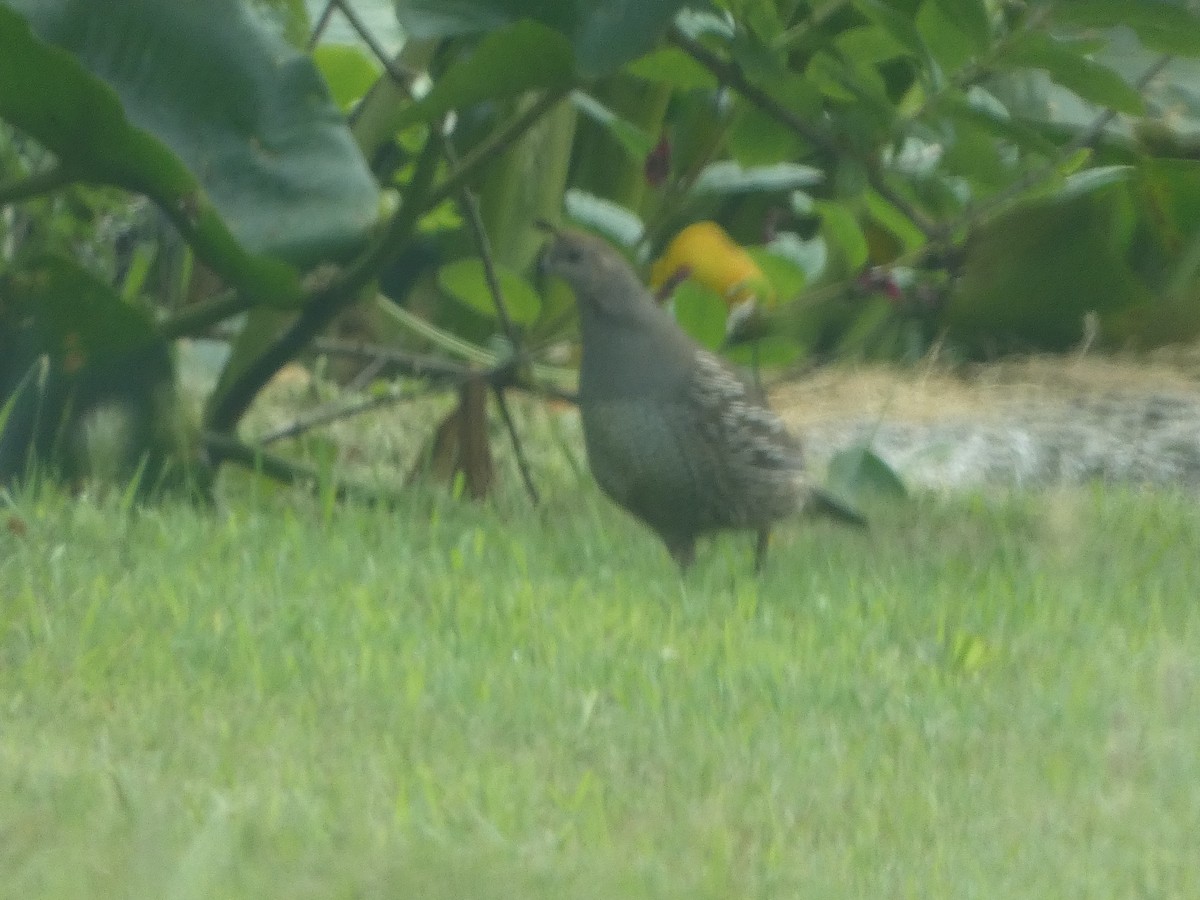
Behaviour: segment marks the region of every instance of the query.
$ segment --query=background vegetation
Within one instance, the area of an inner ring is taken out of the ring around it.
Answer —
[[[387,402],[388,376],[415,375],[459,392],[458,410],[435,443],[478,495],[488,490],[486,399],[517,388],[555,396],[570,388],[570,297],[530,281],[540,218],[592,226],[620,243],[673,300],[679,320],[701,340],[766,367],[841,357],[916,359],[936,345],[949,359],[1080,343],[1147,347],[1196,335],[1198,171],[1194,148],[1200,21],[1187,3],[1001,0],[726,0],[705,5],[661,0],[593,0],[549,5],[511,0],[378,4],[222,1],[187,5],[121,0],[101,6],[67,0],[7,0],[0,4],[0,173],[0,351],[0,381],[12,421],[0,446],[0,470],[8,479],[24,470],[29,454],[74,476],[103,441],[82,416],[117,396],[126,434],[111,466],[153,484],[178,479],[178,460],[202,460],[201,487],[221,460],[255,460],[277,476],[297,472],[284,459],[264,459],[238,426],[260,390],[286,362],[315,349],[336,358],[335,377],[380,385],[376,403]],[[228,340],[232,348],[198,419],[178,410],[169,342],[200,335]],[[729,328],[730,308],[754,300],[750,325]],[[730,239],[696,240],[696,223],[718,223]]]

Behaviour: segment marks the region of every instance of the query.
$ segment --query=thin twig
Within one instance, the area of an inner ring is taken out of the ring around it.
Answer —
[[[479,372],[477,368],[439,356],[414,353],[396,348],[339,338],[319,337],[312,342],[313,349],[320,353],[354,358],[381,363],[385,374],[417,377],[458,378]]]
[[[222,321],[247,310],[253,306],[253,302],[247,294],[229,290],[198,302],[189,304],[173,315],[161,322],[158,327],[159,334],[168,341],[183,337],[195,336],[204,333]]]
[[[72,173],[63,165],[57,165],[5,185],[0,185],[0,206],[18,202],[57,190],[73,180]]]
[[[1031,172],[1006,186],[1003,190],[986,198],[967,210],[959,223],[954,225],[956,231],[977,224],[984,219],[1035,186],[1051,179],[1058,173],[1062,165],[1081,150],[1092,147],[1101,136],[1105,129],[1118,114],[1115,109],[1105,108],[1090,125],[1060,149],[1056,157],[1040,169]],[[1133,87],[1140,93],[1144,92],[1152,80],[1159,75],[1174,58],[1171,54],[1164,54],[1156,59],[1134,83]]]
[[[481,257],[486,282],[494,304],[501,327],[509,343],[513,357],[508,363],[513,366],[521,355],[520,335],[511,319],[498,277],[489,239],[481,215],[478,200],[469,188],[464,185],[459,193],[461,208],[468,222]],[[511,440],[521,475],[532,505],[537,506],[540,500],[518,431],[509,411],[505,395],[505,385],[494,380],[492,386],[502,418]],[[452,144],[447,140],[445,146],[446,155],[452,164],[458,161]]]
[[[351,26],[371,51],[393,80],[407,91],[409,87],[409,76],[398,68],[372,33],[364,21],[346,0],[330,0],[330,6],[335,7],[343,14]]]
[[[207,416],[207,427],[216,432],[229,432],[248,408],[254,397],[278,369],[293,358],[348,305],[412,234],[420,217],[428,208],[428,189],[441,154],[437,152],[438,142],[431,134],[419,156],[413,176],[401,205],[376,241],[330,283],[311,292],[299,317],[277,340],[253,361],[217,400]]]
[[[213,467],[222,462],[231,462],[287,485],[309,485],[318,490],[326,476],[311,467],[287,459],[242,442],[225,433],[206,432],[201,435],[201,444]],[[370,488],[364,485],[339,480],[333,487],[334,499],[340,502],[351,500],[374,506],[379,505],[390,508],[403,504],[403,494]]]
[[[511,415],[503,389],[499,384],[493,384],[493,390],[501,416],[512,441],[518,467],[526,490],[533,506],[538,506],[540,502],[540,496],[533,479],[531,470],[520,439],[519,434]]]
[[[524,110],[462,157],[458,167],[430,192],[427,208],[434,208],[446,200],[456,196],[463,186],[469,184],[486,164],[503,153],[519,140],[532,125],[569,92],[569,88],[565,87],[545,92]]]
[[[675,27],[669,33],[669,39],[695,60],[710,71],[722,82],[789,128],[826,155],[837,156],[841,151],[834,139],[825,132],[814,127],[749,80],[735,62],[725,60]],[[929,238],[941,237],[942,229],[888,184],[878,166],[867,164],[866,171],[868,181],[877,193],[900,211]]]
[[[332,16],[333,9],[337,0],[330,0],[324,7],[320,16],[314,25],[307,44],[307,49],[310,51],[314,49],[319,41]]]
[[[282,440],[296,437],[317,427],[352,418],[382,408],[414,401],[426,395],[422,392],[410,391],[406,392],[392,392],[349,403],[337,403],[318,408],[284,426],[259,437],[257,441],[258,445],[265,446]]]
[[[520,336],[511,318],[501,288],[490,243],[482,220],[478,200],[470,188],[464,187],[459,193],[460,205],[469,225],[480,254],[486,283],[492,298],[502,331],[516,354],[519,348]],[[456,161],[456,156],[451,145],[447,142],[446,147],[447,155],[452,164]]]
[[[349,393],[357,393],[365,390],[382,375],[387,365],[387,361],[380,358],[375,358],[369,360],[348,384],[347,389]]]

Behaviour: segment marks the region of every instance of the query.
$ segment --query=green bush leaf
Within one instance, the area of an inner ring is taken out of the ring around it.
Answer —
[[[355,46],[343,44],[323,43],[313,50],[313,58],[330,89],[333,99],[340,109],[346,110],[355,102],[364,96],[380,75],[382,68],[376,59]]]
[[[907,491],[898,474],[865,443],[836,453],[829,464],[827,475],[827,484],[834,494],[856,501],[868,495],[872,495],[898,499],[906,496]]]
[[[865,265],[868,259],[869,250],[866,238],[856,218],[845,206],[834,202],[818,201],[815,206],[821,217],[821,227],[827,246],[839,250],[848,270],[855,271]]]
[[[626,66],[627,71],[641,79],[666,84],[680,90],[711,89],[717,87],[717,79],[711,72],[682,51],[674,48],[668,48],[650,52]]]
[[[803,289],[806,282],[806,271],[797,263],[783,254],[777,253],[769,247],[746,247],[746,252],[759,267],[774,291],[778,302],[786,302],[797,297]]]
[[[770,165],[745,168],[733,161],[719,161],[705,167],[693,187],[693,191],[700,194],[729,194],[762,191],[785,191],[817,184],[823,180],[824,174],[821,170],[811,166],[783,162]]]
[[[193,177],[234,235],[248,250],[307,264],[356,249],[379,214],[377,187],[312,61],[263,26],[239,0],[164,3],[157,0],[106,0],[105,4],[70,0],[4,0],[26,18],[38,38],[69,53],[82,69],[71,72],[66,55],[27,46],[16,23],[0,28],[0,57],[5,67],[4,115],[22,105],[22,119],[40,124],[39,140],[53,140],[52,148],[83,175],[147,192],[161,201],[182,200],[204,206],[203,198],[189,197]],[[128,122],[171,149],[186,168],[170,161],[128,130]],[[107,84],[120,100],[101,99],[95,78]],[[141,146],[141,159],[124,160],[133,143]],[[30,88],[24,99],[14,99],[16,82]],[[12,53],[20,51],[24,60],[19,66]],[[0,7],[7,21],[13,14]]]
[[[438,284],[443,291],[477,312],[494,319],[499,318],[495,303],[487,284],[482,260],[478,258],[469,258],[456,261],[440,268],[437,276]],[[537,320],[541,307],[540,296],[527,281],[518,274],[502,266],[497,266],[497,277],[509,317],[514,324],[526,326]]]
[[[633,247],[645,234],[645,225],[638,215],[626,207],[577,188],[570,188],[564,194],[564,211],[572,221],[603,234],[624,247]]]
[[[562,35],[536,22],[522,21],[499,29],[483,38],[466,59],[452,66],[435,84],[432,90],[418,102],[402,109],[392,124],[393,130],[401,130],[413,124],[430,121],[452,110],[464,108],[485,100],[512,98],[535,88],[564,88],[572,78],[571,48]]]
[[[569,39],[578,73],[586,77],[609,73],[649,50],[687,0],[397,0],[396,9],[401,25],[412,40],[429,40],[458,35],[469,35],[495,31],[522,19],[538,23]],[[524,63],[536,65],[536,57],[528,57]]]
[[[1029,31],[1015,39],[1005,55],[999,60],[1000,64],[1009,68],[1026,67],[1042,69],[1056,82],[1082,98],[1098,105],[1133,115],[1143,114],[1143,101],[1138,92],[1113,70],[1090,59],[1069,43],[1057,40],[1044,32]]]
[[[940,85],[942,78],[940,69],[923,37],[909,16],[904,15],[880,0],[856,0],[855,5],[862,14],[910,51],[915,58],[920,61],[923,73],[933,85]]]
[[[985,51],[989,45],[991,34],[990,18],[984,0],[934,0],[937,6],[943,14],[970,42],[976,51]]]
[[[1200,56],[1200,17],[1185,6],[1162,0],[1087,0],[1087,2],[1058,3],[1053,5],[1053,16],[1057,22],[1078,27],[1127,27],[1132,29],[1147,48],[1160,52],[1191,56]]]
[[[24,261],[9,276],[12,297],[38,324],[52,353],[73,353],[79,356],[78,365],[88,361],[115,357],[155,339],[154,322],[149,310],[137,304],[126,302],[113,287],[68,257],[57,254],[40,254],[36,257]]]
[[[572,103],[581,112],[608,130],[632,159],[640,165],[653,150],[656,142],[654,138],[635,124],[623,118],[591,96],[581,91],[574,91],[571,96]]]
[[[289,304],[302,296],[298,273],[282,261],[248,254],[237,242],[188,168],[155,136],[128,123],[118,97],[107,85],[88,74],[70,54],[35,39],[23,19],[0,5],[0,84],[0,116],[30,135],[54,152],[73,175],[147,194],[172,216],[200,258],[223,276],[267,303]]]
[[[725,341],[728,310],[725,300],[715,292],[691,279],[687,279],[678,285],[672,295],[674,315],[682,329],[704,346],[715,350]]]
[[[747,367],[764,368],[781,367],[793,364],[808,352],[808,347],[794,338],[780,334],[769,334],[740,343],[726,351],[727,358],[736,364]]]

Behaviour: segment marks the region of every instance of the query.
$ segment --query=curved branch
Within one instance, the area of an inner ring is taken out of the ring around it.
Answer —
[[[0,206],[22,201],[55,191],[74,180],[72,174],[61,164],[7,184],[0,185]]]

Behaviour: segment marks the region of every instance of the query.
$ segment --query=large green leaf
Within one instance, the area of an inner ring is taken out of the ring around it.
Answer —
[[[627,69],[631,74],[643,79],[667,84],[680,90],[709,89],[717,87],[717,79],[711,72],[681,50],[674,48],[666,48],[651,52],[630,64]]]
[[[570,46],[560,34],[538,23],[525,21],[503,27],[483,38],[466,59],[449,68],[426,96],[413,105],[400,108],[391,125],[396,131],[420,122],[429,121],[454,109],[466,107],[482,101],[514,97],[535,88],[562,88],[570,83],[572,66]]]
[[[239,0],[207,0],[203,3],[148,0],[0,0],[0,82],[5,85],[0,113],[44,142],[81,176],[146,192],[165,205],[185,204],[204,215],[209,202],[245,249],[303,263],[346,252],[358,245],[377,216],[378,190],[345,124],[311,61],[264,27]],[[23,15],[40,41],[33,39],[13,10]],[[211,243],[232,254],[226,241],[215,235]]]
[[[1006,67],[1028,67],[1042,69],[1056,82],[1085,100],[1124,113],[1139,115],[1144,111],[1141,95],[1113,70],[1089,58],[1080,47],[1058,40],[1046,33],[1030,31],[1015,38],[999,62]]]
[[[588,77],[611,72],[650,49],[678,11],[687,4],[687,0],[397,0],[397,15],[407,34],[417,40],[490,32],[523,18],[534,21],[567,36],[573,49],[578,74]]]
[[[574,91],[571,97],[573,106],[593,121],[605,128],[633,160],[640,165],[654,151],[655,139],[644,130],[607,107],[593,97],[580,91]]]
[[[907,494],[903,481],[892,467],[888,464],[866,444],[860,444],[839,451],[830,461],[827,474],[827,485],[838,497],[847,498],[853,502],[859,502],[869,496],[897,499],[903,499]]]
[[[729,309],[726,302],[714,291],[690,279],[686,279],[677,286],[672,296],[675,317],[681,328],[697,341],[710,349],[716,349],[724,342]]]
[[[498,317],[495,301],[488,285],[483,264],[479,257],[459,260],[442,267],[437,274],[438,285],[447,293],[477,312],[494,319]],[[537,292],[519,274],[499,265],[496,274],[508,315],[513,324],[528,325],[537,320],[541,307],[541,301]]]
[[[1182,5],[1161,0],[1087,0],[1087,2],[1056,3],[1053,7],[1053,15],[1059,22],[1080,27],[1126,27],[1132,29],[1146,46],[1156,51],[1191,56],[1200,56],[1200,15]]]
[[[299,277],[291,267],[279,261],[250,255],[240,247],[183,163],[152,135],[127,123],[118,99],[105,84],[89,76],[73,57],[34,38],[23,18],[0,5],[0,85],[0,116],[32,135],[57,154],[62,164],[81,177],[146,193],[172,214],[201,259],[222,275],[267,302],[285,303],[300,297]]]
[[[149,310],[127,302],[106,282],[101,280],[70,258],[54,254],[40,254],[33,258],[22,260],[20,266],[8,276],[8,286],[13,300],[21,309],[31,314],[39,329],[47,351],[56,357],[73,356],[68,368],[77,368],[87,362],[113,358],[154,340],[154,324]]]
[[[976,51],[982,52],[986,50],[991,36],[990,18],[985,0],[934,0],[943,15],[959,29],[970,41]]]

